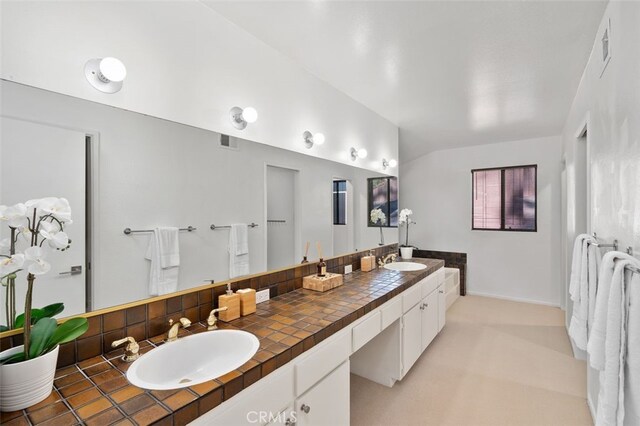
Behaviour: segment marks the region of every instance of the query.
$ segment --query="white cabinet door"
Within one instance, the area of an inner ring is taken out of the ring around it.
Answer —
[[[435,290],[425,298],[420,305],[422,322],[421,332],[422,334],[422,345],[421,350],[424,351],[438,333],[438,299],[439,293]]]
[[[422,301],[416,305],[403,316],[402,341],[402,363],[403,367],[402,372],[403,377],[407,373],[422,353],[422,339],[421,335],[422,309],[421,311]]]
[[[293,406],[289,406],[289,407],[276,415],[268,425],[271,426],[292,426],[296,425],[297,417],[296,413],[293,408]]]
[[[445,324],[446,320],[446,312],[447,306],[445,288],[445,284],[441,284],[437,289],[438,295],[438,333],[442,330]]]
[[[298,426],[337,426],[348,425],[350,420],[350,384],[349,361],[346,361],[295,401],[295,412]]]

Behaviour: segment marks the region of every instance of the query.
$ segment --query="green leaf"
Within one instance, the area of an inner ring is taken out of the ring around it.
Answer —
[[[41,309],[43,313],[43,317],[47,317],[51,318],[60,313],[63,312],[64,308],[64,304],[62,303],[53,303],[55,304],[48,305],[42,308]],[[33,318],[33,313],[32,316]]]
[[[25,360],[25,353],[23,352],[19,352],[1,360],[0,359],[0,364],[11,364],[21,362]]]
[[[31,310],[31,324],[33,325],[37,323],[40,319],[45,318],[50,318],[60,313],[64,310],[64,303],[56,303],[54,304],[48,305],[42,308],[35,308]],[[19,328],[24,326],[25,317],[24,319],[24,313],[17,316],[15,322],[15,328]]]
[[[9,330],[9,328],[8,327],[4,325],[0,325],[0,332],[4,332]]]
[[[88,322],[86,318],[79,317],[70,319],[57,327],[57,328],[46,345],[46,350],[49,350],[59,344],[65,343],[74,340],[86,332],[89,327]]]
[[[41,355],[45,352],[47,343],[49,341],[56,330],[57,326],[57,320],[50,318],[42,318],[32,327],[31,332],[29,354],[29,358],[32,359]]]

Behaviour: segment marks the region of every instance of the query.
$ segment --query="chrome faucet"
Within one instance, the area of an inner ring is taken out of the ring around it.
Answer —
[[[125,351],[122,360],[126,362],[132,362],[138,359],[140,355],[139,354],[139,345],[133,337],[128,336],[124,338],[113,342],[111,347],[116,348],[120,346],[126,342]]]
[[[390,253],[385,256],[378,259],[378,265],[382,267],[383,266],[391,260],[391,262],[395,262],[397,255],[396,253]]]
[[[185,317],[179,319],[179,321],[174,323],[173,319],[169,320],[170,329],[169,329],[167,337],[166,342],[172,342],[177,340],[179,328],[182,326],[184,328],[191,326],[191,321]]]
[[[229,308],[225,306],[225,307],[220,308],[211,310],[211,311],[208,318],[207,319],[208,328],[207,328],[209,331],[217,329],[217,318],[214,314],[221,311],[225,311]]]

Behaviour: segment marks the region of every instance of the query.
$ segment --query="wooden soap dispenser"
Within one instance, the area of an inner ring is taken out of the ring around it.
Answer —
[[[240,295],[235,293],[231,289],[231,284],[227,284],[226,294],[219,296],[218,301],[218,307],[221,308],[227,307],[227,310],[218,312],[219,320],[225,322],[229,322],[239,318],[240,316]]]
[[[376,268],[376,257],[372,254],[374,253],[370,250],[368,255],[361,258],[361,270],[364,272],[368,272]]]

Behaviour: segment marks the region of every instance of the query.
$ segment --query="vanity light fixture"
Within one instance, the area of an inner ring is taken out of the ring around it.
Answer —
[[[229,112],[232,125],[238,130],[242,130],[246,128],[248,123],[253,123],[258,119],[258,114],[255,108],[251,107],[246,107],[243,109],[239,107],[233,107]]]
[[[354,161],[359,158],[362,159],[366,158],[368,154],[367,150],[363,148],[357,149],[352,147],[350,153],[351,151],[351,157],[352,161]]]
[[[107,57],[103,58],[95,58],[87,61],[84,68],[85,76],[89,83],[96,89],[102,92],[111,94],[120,91],[127,73],[125,65],[119,59],[112,57]]]
[[[383,158],[382,163],[383,170],[385,170],[389,167],[394,168],[397,166],[397,161],[394,159],[387,160]]]
[[[305,131],[303,134],[305,145],[308,149],[312,148],[314,144],[320,145],[324,144],[325,140],[325,137],[323,133],[317,133],[313,134],[309,131]]]

